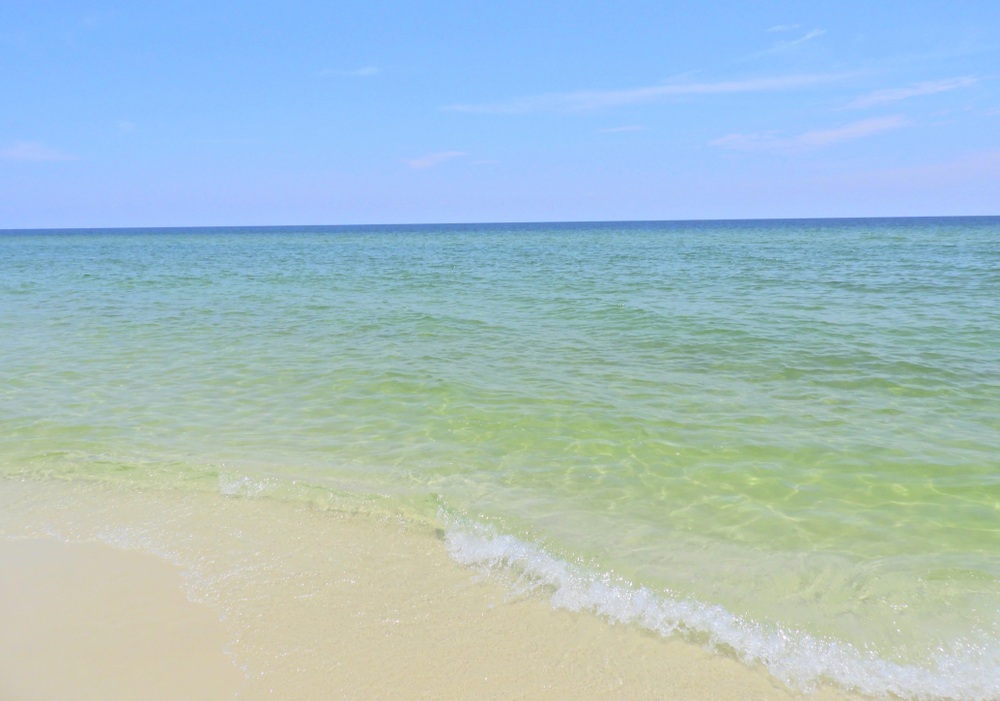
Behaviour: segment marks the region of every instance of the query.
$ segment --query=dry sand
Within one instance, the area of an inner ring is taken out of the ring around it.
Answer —
[[[203,605],[185,599],[179,569],[153,556],[118,550],[100,543],[67,544],[50,538],[0,542],[0,699],[7,701],[169,701],[188,701],[233,698],[245,676],[222,651],[230,638],[217,613]]]

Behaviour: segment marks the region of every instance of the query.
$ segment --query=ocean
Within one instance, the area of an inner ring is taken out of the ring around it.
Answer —
[[[679,636],[768,671],[796,689],[828,685],[877,697],[1000,699],[1000,218],[967,218],[0,231],[0,493],[22,484],[101,485],[119,501],[187,490],[258,504],[269,500],[384,513],[437,528],[450,557],[519,593],[667,637]]]

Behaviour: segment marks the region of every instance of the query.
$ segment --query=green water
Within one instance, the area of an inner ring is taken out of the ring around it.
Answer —
[[[460,562],[519,568],[535,578],[565,562],[610,587],[610,599],[641,587],[665,607],[687,602],[702,608],[680,626],[805,683],[822,677],[872,693],[1000,699],[1000,218],[760,222],[0,233],[0,473],[191,485],[253,495],[297,482],[350,493],[377,494],[479,539],[451,543]],[[601,609],[597,590],[580,591],[582,607]],[[531,547],[528,560],[509,556],[512,541]],[[762,652],[778,636],[795,644]],[[719,638],[720,626],[740,629],[740,635]]]

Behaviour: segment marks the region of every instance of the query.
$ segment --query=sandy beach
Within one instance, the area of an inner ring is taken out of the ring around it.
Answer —
[[[0,681],[4,699],[331,699],[800,699],[767,673],[680,639],[664,639],[628,626],[613,626],[591,614],[555,610],[541,598],[512,596],[509,589],[449,560],[441,539],[428,527],[391,518],[277,502],[171,491],[125,494],[102,485],[4,482],[2,486],[3,520],[0,560],[5,563],[0,585]],[[816,699],[845,698],[829,689],[820,689]]]
[[[230,698],[240,689],[244,675],[223,651],[230,639],[217,614],[206,606],[185,600],[179,569],[154,556],[115,548],[99,543],[65,543],[52,538],[0,541],[0,697],[7,701],[44,701],[73,698],[80,701],[177,700],[205,701]]]

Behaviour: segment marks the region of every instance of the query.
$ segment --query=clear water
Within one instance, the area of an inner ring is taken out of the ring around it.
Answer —
[[[6,475],[115,480],[127,485],[188,485],[234,492],[307,484],[360,495],[376,494],[448,527],[451,552],[462,563],[517,572],[523,586],[542,588],[556,603],[704,641],[806,687],[822,679],[869,693],[911,697],[1000,698],[1000,218],[673,223],[31,232],[0,233],[0,472]]]

